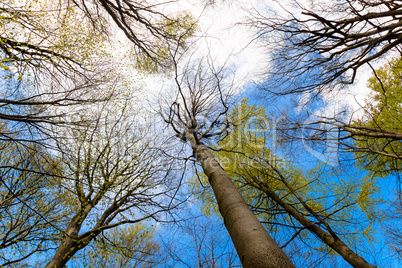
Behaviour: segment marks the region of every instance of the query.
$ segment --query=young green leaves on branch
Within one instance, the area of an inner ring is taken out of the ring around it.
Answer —
[[[167,213],[181,203],[172,201],[173,196],[168,194],[176,188],[167,181],[167,175],[170,169],[171,161],[167,163],[158,149],[153,147],[153,143],[144,137],[141,127],[127,102],[120,103],[116,101],[104,104],[97,111],[93,111],[94,119],[86,125],[79,125],[67,130],[63,137],[57,139],[57,145],[60,155],[60,162],[63,166],[64,175],[59,187],[65,191],[65,198],[63,204],[69,211],[69,216],[56,252],[46,267],[64,267],[69,260],[80,250],[84,248],[104,232],[123,225],[136,223],[149,219],[158,220],[159,215],[164,214],[164,220],[168,217]]]
[[[368,86],[372,91],[368,100],[368,104],[364,108],[364,116],[358,120],[356,120],[348,130],[354,139],[354,143],[352,148],[356,153],[357,160],[360,165],[374,174],[378,176],[385,176],[389,174],[397,173],[402,170],[402,89],[402,58],[394,58],[381,68],[375,71],[374,76],[368,80]]]
[[[268,121],[264,109],[258,106],[250,106],[244,101],[233,109],[229,115],[230,121],[234,126],[231,132],[220,140],[216,146],[216,156],[220,164],[233,179],[235,184],[258,217],[276,236],[283,246],[296,245],[302,241],[311,247],[316,249],[315,254],[319,255],[331,253],[333,249],[354,267],[373,267],[350,249],[347,244],[357,245],[361,239],[361,246],[372,237],[372,225],[380,219],[376,209],[381,202],[376,196],[378,189],[371,178],[362,178],[356,181],[338,178],[337,171],[328,170],[324,167],[319,167],[306,171],[296,167],[285,159],[277,157],[272,150],[274,130]],[[210,191],[205,191],[200,193],[203,206],[212,209],[217,207],[211,203]],[[356,215],[360,217],[359,224],[354,222]],[[317,237],[321,240],[322,244],[316,242]]]
[[[198,161],[208,179],[210,185],[213,190],[221,214],[243,266],[247,267],[294,267],[292,263],[271,237],[251,211],[225,171],[216,160],[204,142],[211,138],[227,132],[230,125],[227,116],[229,101],[234,85],[233,81],[227,82],[228,78],[223,67],[217,69],[209,58],[206,60],[202,59],[194,64],[190,62],[184,69],[179,69],[176,61],[175,68],[176,98],[172,100],[167,109],[161,111],[161,115],[166,123],[170,125],[177,137],[190,144],[194,158]],[[187,68],[192,65],[196,68]]]
[[[12,140],[1,140],[0,157],[0,266],[6,267],[17,263],[21,266],[32,264],[44,254],[54,249],[63,227],[63,222],[68,212],[62,204],[63,194],[57,182],[62,173],[60,164],[57,159],[35,143],[28,142],[22,143],[16,142]],[[2,131],[6,128],[2,125]]]

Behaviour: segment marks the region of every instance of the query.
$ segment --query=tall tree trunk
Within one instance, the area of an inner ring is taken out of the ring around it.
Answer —
[[[374,268],[376,267],[368,263],[365,259],[358,255],[349,248],[339,237],[334,234],[329,234],[323,230],[318,226],[305,217],[291,206],[282,200],[277,194],[273,192],[268,190],[263,191],[278,204],[283,208],[292,216],[298,220],[303,226],[318,237],[327,245],[333,249],[337,252],[352,266],[356,268]]]
[[[93,235],[85,237],[80,237],[79,232],[81,229],[82,223],[88,214],[92,207],[89,203],[85,208],[77,213],[71,220],[68,226],[65,231],[65,233],[55,254],[51,261],[44,268],[60,268],[65,267],[66,263],[73,257],[76,252],[83,248],[96,236],[97,232],[94,230]]]
[[[272,268],[295,267],[290,260],[267,232],[263,226],[252,212],[229,177],[210,152],[202,143],[196,140],[194,133],[187,131],[186,136],[192,147],[194,154],[197,156],[213,190],[218,204],[219,210],[224,220],[225,225],[230,235],[244,268]]]
[[[87,246],[100,232],[95,229],[91,233],[91,235],[81,236],[78,235],[80,228],[74,228],[71,224],[66,232],[69,236],[65,235],[62,240],[59,247],[51,261],[44,268],[60,268],[64,267],[71,258],[80,250]]]
[[[74,221],[74,222],[70,224],[66,231],[66,234],[64,235],[59,247],[58,248],[54,256],[50,262],[44,267],[47,268],[60,268],[65,267],[66,264],[71,258],[78,250],[76,241],[74,241],[78,236],[79,228],[80,230],[80,225],[78,224]]]

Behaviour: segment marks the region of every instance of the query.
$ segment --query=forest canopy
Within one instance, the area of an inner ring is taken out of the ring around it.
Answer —
[[[0,6],[0,267],[337,267],[377,267],[401,265],[401,157],[402,1],[349,0],[336,2],[288,0],[269,3],[232,1],[39,0],[35,1],[5,0]],[[370,76],[364,87],[356,78]]]

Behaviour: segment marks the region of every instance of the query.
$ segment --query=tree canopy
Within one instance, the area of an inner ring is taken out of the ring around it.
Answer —
[[[291,0],[290,4],[277,1],[279,7],[276,12],[271,12],[267,14],[256,8],[251,11],[251,19],[245,23],[258,28],[258,36],[263,38],[267,44],[266,48],[272,50],[273,65],[270,72],[273,76],[269,84],[263,87],[271,92],[282,94],[310,91],[319,92],[337,84],[352,84],[355,80],[357,72],[361,67],[387,55],[391,52],[401,53],[401,39],[402,29],[400,21],[402,14],[402,1],[387,1],[359,0],[326,2],[322,1],[305,1]]]
[[[0,6],[0,266],[45,267],[166,267],[175,266],[224,267],[229,266],[260,267],[373,267],[396,262],[400,249],[400,188],[385,184],[400,175],[401,143],[401,76],[402,4],[400,0],[278,1],[268,4],[233,1],[227,4],[246,16],[216,34],[215,41],[226,46],[225,34],[235,32],[234,43],[242,37],[246,46],[265,48],[266,55],[253,50],[262,63],[259,72],[241,80],[236,74],[249,59],[233,47],[229,57],[239,57],[236,62],[225,58],[210,36],[213,25],[205,30],[204,15],[216,14],[229,21],[238,14],[228,14],[218,1],[201,2],[113,0],[5,0]],[[365,66],[374,72],[367,85],[371,91],[359,112],[335,109],[327,100],[342,101],[341,97],[329,94],[347,91]],[[327,149],[337,156],[329,161],[320,162]],[[255,35],[249,40],[240,36],[240,27]],[[376,70],[373,64],[381,60],[388,63]],[[261,105],[253,104],[242,96],[252,98]],[[395,215],[383,211],[390,205]],[[396,203],[389,195],[388,188],[396,197]],[[278,109],[282,117],[274,118]]]
[[[375,71],[373,77],[369,79],[368,85],[372,92],[368,99],[368,103],[364,108],[364,116],[354,122],[353,126],[350,128],[350,132],[354,134],[356,155],[359,162],[364,168],[373,172],[377,175],[384,176],[391,174],[399,173],[402,167],[401,159],[402,155],[401,148],[402,133],[401,118],[402,109],[401,105],[402,95],[401,89],[402,67],[402,58],[394,58],[381,68]]]
[[[237,105],[229,114],[230,121],[234,126],[230,133],[219,141],[215,148],[217,158],[220,164],[231,177],[249,205],[260,219],[275,236],[284,248],[296,240],[302,241],[320,254],[325,254],[334,250],[353,266],[361,260],[348,258],[355,253],[342,252],[341,248],[347,248],[346,244],[352,243],[349,249],[360,246],[364,249],[364,244],[372,240],[373,225],[383,217],[377,212],[377,208],[382,202],[376,195],[379,189],[372,177],[360,178],[355,181],[351,181],[338,170],[330,170],[323,166],[304,171],[285,158],[278,157],[271,145],[273,132],[264,110],[261,106],[249,106],[244,98],[241,104]],[[210,215],[212,209],[216,209],[210,191],[201,191],[199,196],[204,211]],[[316,236],[324,243],[317,245]],[[336,246],[338,242],[342,247]],[[198,182],[194,180],[196,186]]]

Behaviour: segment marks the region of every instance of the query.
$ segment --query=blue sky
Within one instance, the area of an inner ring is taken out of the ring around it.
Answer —
[[[257,41],[251,42],[254,32],[236,23],[242,20],[246,14],[243,8],[249,4],[243,2],[244,6],[227,3],[205,9],[194,1],[188,1],[182,6],[193,13],[196,18],[200,18],[199,24],[200,30],[191,47],[195,54],[201,57],[208,55],[218,67],[225,64],[231,72],[230,78],[234,79],[238,88],[238,98],[247,97],[250,104],[261,104],[266,110],[268,115],[279,120],[283,112],[294,118],[306,115],[306,111],[300,108],[299,104],[305,104],[304,108],[308,108],[309,112],[321,113],[327,110],[332,110],[336,103],[341,103],[354,109],[362,104],[368,90],[365,86],[365,82],[370,74],[366,69],[362,69],[360,79],[356,83],[338,95],[324,94],[307,104],[303,99],[308,99],[312,96],[306,94],[288,95],[279,97],[270,95],[266,92],[259,90],[253,82],[268,86],[271,82],[264,71],[270,64],[268,51]],[[311,147],[301,142],[295,142],[289,151],[289,144],[277,148],[277,154],[283,157],[289,157],[300,169],[307,170],[323,163],[326,157],[333,167],[337,168],[338,176],[325,175],[327,182],[341,182],[341,178],[345,180],[357,180],[361,177],[368,176],[366,172],[357,168],[351,154],[345,154],[337,151],[330,153],[325,144],[320,147]],[[228,236],[223,227],[220,217],[206,217],[199,214],[200,205],[186,205],[182,217],[197,217],[188,223],[196,227],[206,226],[215,235],[208,238],[210,244],[213,238],[219,237],[219,246],[217,252],[222,254],[226,250],[233,251],[232,247],[228,241]],[[362,255],[369,260],[379,260],[378,265],[384,267],[398,267],[397,259],[392,257],[385,244],[387,239],[383,234],[382,224],[377,223],[375,237],[379,242],[373,243],[372,248],[362,250]],[[191,235],[178,225],[161,226],[160,241],[175,241],[170,243],[177,246],[177,251],[181,254],[190,248],[194,250]],[[386,201],[380,208],[387,212],[389,203],[392,199],[399,185],[395,176],[378,179],[379,191],[378,195]],[[173,81],[168,77],[158,77],[150,75],[143,79],[145,83],[145,98],[155,99],[161,90],[160,84],[169,85]],[[194,256],[183,254],[184,262],[194,261]],[[358,104],[351,96],[358,96]],[[335,264],[347,265],[341,260]],[[257,5],[261,5],[261,1],[252,1]],[[185,179],[191,178],[192,174],[188,174]],[[182,227],[187,227],[183,221]],[[281,87],[274,90],[280,91]],[[175,267],[181,267],[178,263]],[[4,82],[1,86],[5,88]],[[144,105],[145,101],[140,105]]]

